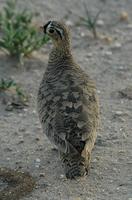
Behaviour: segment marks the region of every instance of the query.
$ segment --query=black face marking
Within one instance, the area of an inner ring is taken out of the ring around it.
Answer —
[[[60,37],[62,41],[62,35],[60,31],[56,29],[56,31]]]
[[[52,21],[48,21],[47,24],[44,25],[43,28],[44,33],[46,34],[46,30],[48,26],[51,22]]]

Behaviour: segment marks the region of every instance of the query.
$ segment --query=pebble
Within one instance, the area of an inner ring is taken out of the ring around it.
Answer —
[[[24,142],[23,136],[19,136],[19,144]]]
[[[35,162],[38,163],[40,163],[41,160],[38,158],[36,158]]]
[[[33,110],[32,113],[35,114],[37,113],[36,110]]]
[[[120,15],[120,20],[123,21],[128,21],[128,13],[126,11],[122,11]]]
[[[122,115],[124,113],[121,111],[116,111],[115,114],[118,115]]]
[[[38,125],[40,125],[40,123],[41,122],[37,121],[33,124]]]
[[[5,151],[9,152],[13,151],[12,148],[8,147],[4,149],[6,150]]]
[[[21,132],[25,132],[26,130],[26,128],[22,127],[21,126],[18,130]]]
[[[26,112],[29,110],[26,108],[23,109],[25,113]]]
[[[60,179],[64,179],[65,177],[64,173],[63,175],[62,173],[60,176]]]
[[[132,100],[132,86],[129,86],[119,91],[119,94],[122,96],[120,97],[126,98]]]
[[[102,20],[97,20],[97,25],[101,27],[104,26],[104,21]]]
[[[16,130],[14,133],[15,136],[18,136],[19,134]]]
[[[67,20],[66,23],[66,25],[71,26],[73,26],[73,22],[69,20]]]
[[[122,44],[118,42],[115,42],[111,47],[111,49],[114,49],[112,50],[116,49],[120,49],[122,46]]]
[[[127,139],[127,136],[125,132],[122,133],[124,139]]]
[[[112,51],[103,51],[103,55],[106,56],[104,55],[108,56],[111,56],[112,55]]]
[[[7,157],[6,160],[9,161],[12,159],[9,157]]]
[[[89,53],[86,55],[88,58],[93,56],[93,53]]]
[[[24,115],[21,113],[17,114],[21,117]]]
[[[111,44],[113,40],[113,38],[109,36],[107,36],[102,39],[109,44]]]
[[[26,117],[26,114],[21,113],[17,114],[21,117]]]
[[[36,141],[40,141],[40,138],[38,137],[35,138]]]
[[[41,166],[37,164],[36,165],[35,163],[35,167],[38,168]]]
[[[124,70],[126,68],[123,66],[119,66],[118,69],[120,70]]]
[[[128,24],[127,27],[128,29],[132,29],[132,24]]]
[[[36,126],[36,129],[41,130],[42,127],[40,126]]]
[[[80,197],[77,197],[73,198],[73,200],[81,200],[81,198]]]
[[[39,176],[41,177],[45,177],[45,173],[40,173]]]
[[[80,33],[81,37],[85,37],[85,33],[83,32]]]

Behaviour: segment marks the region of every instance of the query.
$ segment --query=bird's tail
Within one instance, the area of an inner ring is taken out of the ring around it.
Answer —
[[[65,170],[66,177],[70,179],[76,179],[74,178],[85,176],[87,173],[87,168],[85,164],[85,158],[78,154],[74,155],[66,155],[63,157],[63,161]]]

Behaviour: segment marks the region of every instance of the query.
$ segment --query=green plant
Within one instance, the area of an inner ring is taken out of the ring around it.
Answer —
[[[0,82],[0,92],[3,91],[8,91],[6,90],[10,91],[10,92],[15,94],[19,97],[25,101],[27,101],[27,97],[24,93],[20,86],[13,80],[9,80],[5,79],[2,78]]]
[[[6,80],[2,78],[0,82],[0,91],[3,90],[7,90],[12,87],[16,86],[16,83],[12,80]]]
[[[96,37],[97,39],[97,33],[96,29],[97,25],[97,21],[99,17],[100,13],[101,15],[102,9],[98,11],[96,15],[94,16],[92,16],[84,2],[83,3],[85,11],[85,13],[86,17],[80,17],[81,21],[81,23],[80,24],[88,28],[92,33],[95,39]]]
[[[0,15],[0,27],[1,35],[2,35],[0,39],[0,48],[7,50],[7,51],[11,56],[15,56],[17,58],[22,62],[23,57],[28,55],[33,51],[38,49],[43,45],[48,42],[49,38],[46,36],[41,37],[38,35],[38,31],[36,27],[32,25],[33,14],[28,11],[25,9],[21,11],[16,11],[16,4],[17,0],[8,0],[5,7],[4,7],[2,12]]]

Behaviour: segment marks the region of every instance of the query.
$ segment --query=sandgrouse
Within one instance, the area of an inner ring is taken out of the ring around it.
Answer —
[[[48,65],[41,82],[38,93],[38,110],[40,121],[42,125],[43,131],[47,136],[51,142],[52,142],[56,145],[61,156],[62,161],[64,166],[66,177],[72,179],[76,178],[80,176],[84,176],[87,172],[89,167],[90,161],[91,151],[94,145],[96,138],[96,130],[98,126],[99,111],[95,85],[88,75],[86,75],[82,69],[75,62],[71,52],[70,37],[68,27],[64,23],[56,21],[49,21],[43,28],[44,33],[48,35],[52,39],[53,43],[53,47],[49,56]]]

